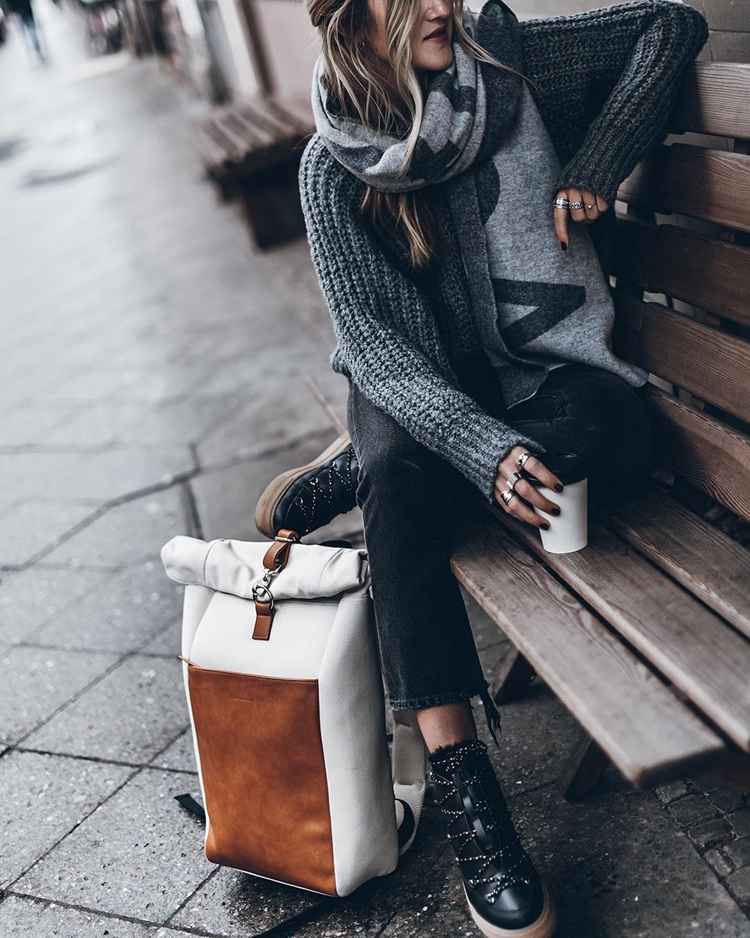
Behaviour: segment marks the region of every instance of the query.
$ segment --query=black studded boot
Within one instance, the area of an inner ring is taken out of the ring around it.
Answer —
[[[286,471],[270,482],[258,501],[255,514],[255,525],[261,533],[272,540],[281,529],[287,528],[303,536],[327,524],[340,514],[344,514],[355,507],[359,466],[348,433],[344,432],[315,459],[306,465]]]
[[[551,895],[536,871],[515,830],[510,813],[484,743],[478,740],[461,742],[438,750],[429,756],[435,789],[435,798],[446,820],[448,837],[460,869],[471,915],[481,932],[491,938],[548,938],[555,933],[556,911]]]

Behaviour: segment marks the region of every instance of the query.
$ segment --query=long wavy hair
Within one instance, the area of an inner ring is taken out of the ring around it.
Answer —
[[[304,0],[304,6],[320,38],[323,61],[323,77],[332,100],[344,116],[380,131],[396,135],[407,142],[403,171],[410,165],[423,120],[425,99],[432,73],[425,71],[423,84],[413,66],[410,37],[419,15],[419,4],[413,0],[385,0],[385,25],[390,68],[378,56],[370,42],[371,20],[366,0]],[[435,222],[420,189],[407,192],[385,192],[368,185],[360,207],[361,212],[368,213],[375,227],[408,246],[413,267],[429,266],[435,255]],[[464,0],[453,0],[453,32],[463,49],[474,58],[513,73],[528,81],[527,76],[498,60],[472,38],[463,27]]]

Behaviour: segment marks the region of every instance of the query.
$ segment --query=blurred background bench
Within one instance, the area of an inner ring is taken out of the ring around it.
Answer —
[[[312,113],[296,103],[265,96],[259,96],[214,109],[209,115],[195,122],[193,126],[194,139],[209,176],[217,185],[224,200],[239,199],[252,243],[257,249],[265,249],[303,235],[305,231],[298,186],[298,174],[300,159],[306,143],[314,132]]]

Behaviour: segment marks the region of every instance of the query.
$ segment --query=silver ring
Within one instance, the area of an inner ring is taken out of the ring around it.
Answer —
[[[518,494],[514,491],[507,489],[500,494],[506,506],[512,498]]]
[[[558,207],[567,208],[569,205],[569,200],[562,197],[557,197],[552,204]]]
[[[573,210],[581,209],[584,208],[584,203],[580,201],[570,201],[568,207]]]
[[[590,203],[592,204],[586,203],[586,208],[590,209],[595,207],[595,203]]]
[[[532,454],[528,452],[523,452],[518,458],[517,463],[520,469],[524,468],[525,464]]]
[[[523,474],[520,472],[514,472],[507,480],[508,490],[514,490],[516,483],[520,480],[524,478]]]

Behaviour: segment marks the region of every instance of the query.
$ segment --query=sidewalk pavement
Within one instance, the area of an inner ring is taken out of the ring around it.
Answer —
[[[4,379],[0,388],[0,788],[5,808],[0,850],[0,935],[42,938],[292,935],[299,936],[476,936],[434,806],[428,804],[417,842],[395,873],[338,902],[213,866],[203,856],[203,827],[173,801],[181,792],[199,793],[178,663],[180,592],[164,577],[158,550],[176,533],[256,539],[252,516],[257,497],[275,473],[315,456],[337,432],[305,380],[314,377],[340,412],[345,403],[345,382],[327,367],[334,338],[304,240],[262,255],[252,253],[236,208],[219,204],[187,139],[187,120],[202,104],[153,61],[133,62],[125,55],[86,60],[82,26],[73,9],[38,0],[52,64],[46,69],[29,60],[17,34],[0,51],[0,311]],[[558,897],[561,936],[572,938],[735,938],[750,935],[750,924],[739,902],[750,905],[750,808],[739,794],[688,780],[650,791],[635,791],[611,768],[597,791],[575,803],[566,803],[554,785],[578,727],[542,682],[521,701],[505,706],[501,747],[492,753],[524,841]],[[471,604],[474,627],[488,675],[507,650],[507,639]],[[357,509],[317,535],[362,538]]]

